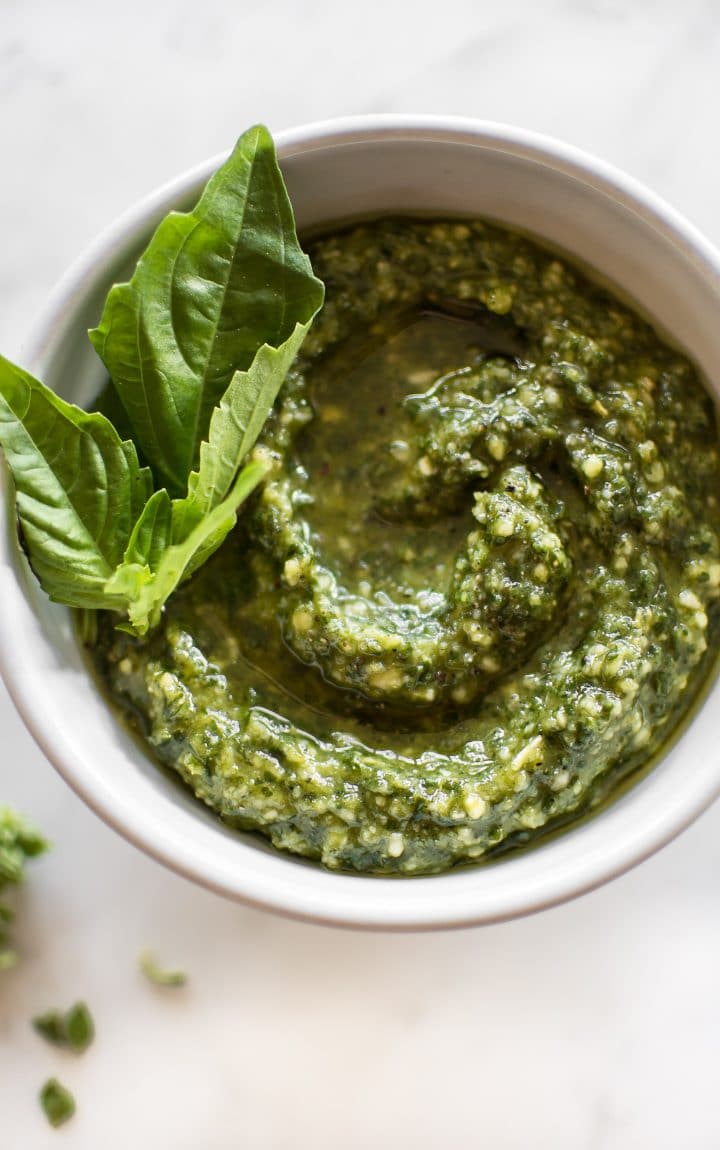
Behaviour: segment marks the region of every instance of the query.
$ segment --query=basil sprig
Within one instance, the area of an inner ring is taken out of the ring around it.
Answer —
[[[51,599],[71,606],[120,612],[122,627],[140,636],[158,622],[167,597],[217,549],[235,524],[238,507],[263,478],[268,462],[248,457],[288,371],[323,300],[324,290],[299,244],[291,207],[268,130],[258,125],[242,135],[229,159],[209,181],[196,207],[189,213],[171,212],[159,225],[129,282],[111,288],[100,323],[89,335],[107,370],[133,439],[124,441],[106,417],[66,403],[29,374],[0,356],[0,442],[13,477],[22,539],[33,570]]]

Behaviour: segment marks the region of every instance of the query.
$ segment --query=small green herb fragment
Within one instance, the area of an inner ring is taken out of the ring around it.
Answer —
[[[9,809],[0,809],[0,896],[7,886],[22,883],[24,876],[24,866],[27,859],[35,857],[48,849],[48,844],[35,828]],[[14,913],[11,907],[0,901],[0,971],[10,968],[16,961],[16,956],[9,944],[9,928],[14,918]]]
[[[43,1110],[51,1126],[58,1127],[67,1121],[74,1115],[76,1108],[74,1097],[57,1079],[53,1078],[47,1081],[40,1092],[40,1102]]]
[[[187,981],[187,973],[177,970],[173,971],[164,969],[159,966],[153,956],[148,952],[143,952],[139,958],[139,966],[146,978],[155,985],[167,987],[183,987]]]
[[[93,1041],[95,1034],[93,1019],[86,1003],[78,1002],[66,1012],[52,1010],[33,1019],[32,1024],[35,1030],[50,1043],[79,1054],[86,1050]]]

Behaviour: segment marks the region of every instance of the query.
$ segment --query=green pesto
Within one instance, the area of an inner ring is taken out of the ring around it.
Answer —
[[[314,269],[327,285],[327,299],[256,448],[274,467],[228,543],[169,603],[161,628],[146,642],[115,633],[106,620],[95,655],[113,696],[128,710],[155,753],[231,826],[262,831],[277,847],[341,868],[382,873],[431,873],[524,843],[583,813],[661,749],[698,692],[717,643],[720,585],[720,472],[714,411],[692,365],[620,301],[553,254],[515,233],[481,222],[394,220],[372,222],[317,240],[309,247]]]

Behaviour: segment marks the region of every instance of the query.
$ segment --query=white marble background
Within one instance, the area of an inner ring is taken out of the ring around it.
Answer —
[[[5,1150],[258,1150],[268,1148],[443,1150],[452,1145],[510,1150],[710,1150],[720,1147],[720,806],[635,873],[574,904],[509,926],[430,936],[361,935],[296,924],[223,902],[159,868],[107,830],[60,781],[28,737],[4,693],[0,699],[0,797],[32,815],[56,843],[52,855],[37,864],[24,896],[18,940],[25,959],[0,985],[0,1146]],[[121,0],[0,0],[0,348],[17,358],[51,285],[94,234],[153,186],[231,143],[241,129],[261,118],[275,130],[313,119],[372,111],[444,111],[509,121],[550,133],[596,152],[646,181],[720,242],[720,142],[718,128],[720,9],[716,0],[446,0],[441,1],[244,0]],[[98,1042],[81,1061],[52,1052],[28,1028],[33,1012],[85,996],[96,1014]],[[136,971],[135,955],[146,944],[192,973],[188,989],[174,994],[149,988]],[[49,1131],[36,1103],[36,1090],[54,1072],[77,1093],[78,1116],[60,1132]]]

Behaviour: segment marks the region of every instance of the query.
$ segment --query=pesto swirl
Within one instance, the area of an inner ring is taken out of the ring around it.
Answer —
[[[107,634],[101,664],[114,692],[140,715],[154,752],[232,825],[262,830],[278,846],[340,868],[426,874],[538,836],[544,828],[588,810],[661,749],[699,688],[716,645],[720,583],[720,470],[713,408],[691,364],[618,299],[530,240],[485,223],[383,220],[316,241],[311,250],[314,269],[327,285],[327,299],[257,450],[273,462],[271,474],[232,542],[176,597],[159,634],[145,643]]]
[[[258,539],[269,538],[272,554],[281,563],[286,590],[278,597],[285,641],[300,659],[319,668],[325,680],[340,688],[356,690],[370,700],[432,708],[448,698],[461,705],[487,692],[490,684],[529,654],[554,618],[572,567],[554,524],[561,514],[560,506],[549,506],[540,483],[521,465],[503,471],[495,490],[474,493],[472,511],[477,524],[455,562],[450,587],[424,612],[416,604],[391,600],[386,593],[367,598],[340,586],[332,571],[319,562],[312,542],[308,541],[304,520],[293,515],[291,495],[286,491],[267,490],[265,507],[271,506],[271,529],[262,511],[258,518]],[[287,519],[280,525],[272,521],[277,516],[278,500],[286,500]]]

